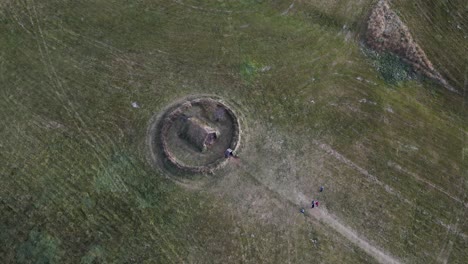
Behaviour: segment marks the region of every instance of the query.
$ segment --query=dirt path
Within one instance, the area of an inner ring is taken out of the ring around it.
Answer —
[[[382,182],[374,175],[365,169],[356,164],[335,150],[330,146],[324,143],[318,141],[314,140],[312,142],[326,153],[349,167],[353,168],[361,174],[367,177],[371,181],[384,188],[385,191],[390,194],[395,196],[399,199],[407,204],[412,208],[417,207],[414,203],[406,198],[398,191],[394,189],[390,186]],[[465,240],[468,236],[456,228],[454,228],[438,219],[435,220],[435,223],[442,226],[447,229],[454,234],[461,237]],[[425,183],[439,191],[441,191],[448,196],[461,204],[466,207],[466,204],[460,199],[446,192],[434,185],[430,185],[426,180]],[[418,177],[420,176],[414,175],[410,175],[414,177]],[[423,180],[422,177],[418,179]],[[408,173],[410,172],[404,171],[402,171]]]
[[[316,219],[332,228],[350,241],[368,254],[376,259],[380,263],[401,263],[401,262],[372,245],[357,234],[353,230],[339,222],[336,218],[329,214],[325,208],[316,208],[308,210],[308,214],[311,217]]]
[[[398,164],[392,161],[388,162],[389,167],[391,167],[410,176],[419,181],[424,183],[428,186],[444,194],[448,197],[457,202],[461,204],[466,208],[468,208],[468,203],[466,203],[454,195],[446,191],[442,188],[425,179],[410,171],[402,167]]]
[[[369,255],[375,258],[380,263],[386,264],[391,263],[401,263],[401,262],[374,246],[358,235],[355,231],[341,223],[336,217],[328,213],[325,207],[320,207],[318,208],[309,208],[305,215],[311,222],[316,223],[313,219],[317,220],[333,229]],[[299,207],[310,203],[310,200],[307,196],[300,192],[295,192],[293,195],[287,196],[282,195],[279,191],[265,183],[260,181],[253,175],[249,173],[246,164],[242,164],[240,161],[236,161],[236,165],[243,169],[246,175],[250,175],[251,180],[255,181],[259,185],[266,189],[269,193],[282,200],[292,205]]]
[[[318,220],[322,223],[330,227],[343,236],[355,245],[361,249],[369,255],[373,257],[380,263],[386,263],[384,264],[393,263],[401,263],[400,261],[382,251],[368,242],[363,238],[358,235],[355,231],[341,223],[336,217],[328,213],[327,209],[323,207],[313,208],[315,209],[309,208],[306,212],[306,216],[308,216],[311,222],[314,219]],[[293,203],[305,204],[309,204],[310,200],[302,193],[297,193],[297,201],[295,202],[289,199],[288,200]]]

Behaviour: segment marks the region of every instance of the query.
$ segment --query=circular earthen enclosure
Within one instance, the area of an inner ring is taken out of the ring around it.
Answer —
[[[178,171],[187,173],[211,173],[225,164],[228,160],[223,156],[226,149],[230,148],[235,152],[239,146],[241,130],[238,118],[232,109],[224,102],[219,98],[204,96],[187,99],[174,104],[165,111],[151,126],[149,130],[150,148],[153,162],[167,170],[174,172]]]

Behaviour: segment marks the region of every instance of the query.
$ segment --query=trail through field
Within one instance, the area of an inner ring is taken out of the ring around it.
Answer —
[[[336,217],[328,213],[327,208],[319,207],[314,209],[310,208],[305,215],[312,221],[314,217],[317,220],[330,227],[346,238],[352,243],[374,258],[380,263],[402,263],[393,257],[387,254],[358,235],[355,231],[341,223]],[[262,182],[249,173],[248,168],[250,166],[243,166],[244,172],[250,176],[252,180],[266,189],[275,196],[280,198],[289,203],[299,207],[305,204],[309,204],[311,200],[305,195],[303,193],[297,192],[293,195],[286,197],[273,188]],[[242,163],[237,159],[235,165],[239,165]],[[247,165],[248,162],[244,161],[242,165]]]
[[[384,188],[386,192],[397,197],[399,199],[407,204],[412,207],[417,207],[416,204],[405,197],[398,191],[386,184],[381,181],[374,175],[373,175],[367,170],[363,168],[351,161],[328,145],[314,140],[313,143],[329,155],[346,165],[353,168],[373,182]],[[446,195],[457,202],[465,207],[468,205],[460,199],[443,190],[443,189],[427,181],[416,175],[404,170],[400,167],[399,169],[415,178],[416,180],[421,181],[438,191]],[[465,239],[467,238],[467,235],[456,228],[444,223],[440,219],[434,222],[443,226],[448,229],[452,233]],[[389,166],[393,166],[397,169],[399,168],[393,165],[395,164],[390,161]]]
[[[444,194],[456,202],[461,204],[466,208],[468,208],[468,203],[466,203],[461,199],[444,190],[444,189],[425,179],[410,171],[402,167],[398,164],[392,161],[389,161],[388,164],[389,166],[410,176],[419,181],[424,183],[428,186]]]
[[[358,236],[353,230],[346,226],[341,223],[336,218],[329,214],[325,208],[315,208],[313,209],[309,209],[309,215],[314,218],[320,221],[329,226],[360,248],[368,254],[375,258],[379,263],[401,263],[394,258],[385,253],[376,247],[372,245],[364,239]]]

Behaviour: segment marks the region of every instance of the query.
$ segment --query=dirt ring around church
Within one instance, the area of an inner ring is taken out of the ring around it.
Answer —
[[[228,160],[223,156],[226,149],[231,148],[235,154],[239,147],[242,133],[239,118],[230,106],[219,97],[202,95],[183,99],[174,103],[153,118],[148,130],[148,143],[151,156],[151,163],[169,173],[179,175],[212,173],[226,164]]]

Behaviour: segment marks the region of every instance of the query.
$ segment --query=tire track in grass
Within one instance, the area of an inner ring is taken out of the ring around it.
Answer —
[[[374,175],[373,175],[366,170],[345,157],[330,146],[324,143],[322,143],[316,140],[312,140],[313,144],[317,146],[329,155],[348,166],[356,170],[360,173],[365,176],[371,181],[384,188],[386,192],[395,196],[412,207],[418,207],[412,202],[406,198],[399,192],[394,189],[388,185],[382,182]],[[434,220],[435,223],[444,227],[448,229],[448,231],[461,237],[466,240],[468,236],[462,232],[458,230],[459,229],[443,222],[439,218]]]
[[[389,193],[396,196],[403,201],[407,203],[412,205],[413,203],[404,197],[398,192],[396,191],[391,187],[382,182],[375,176],[371,174],[366,170],[362,168],[336,151],[330,146],[326,144],[318,142],[317,140],[313,140],[313,143],[328,154],[329,155],[348,166],[353,168],[363,175],[365,176],[378,185],[382,187]]]
[[[413,172],[409,171],[398,164],[392,161],[388,162],[389,167],[394,168],[399,171],[411,176],[417,180],[424,183],[430,187],[444,194],[453,200],[461,204],[466,208],[468,208],[468,203],[463,202],[462,200],[458,198],[446,191],[442,188],[427,180],[419,176]]]
[[[256,11],[252,10],[235,10],[221,9],[209,8],[193,5],[185,3],[183,0],[173,0],[173,2],[179,5],[190,8],[194,10],[203,11],[205,12],[227,14],[246,13],[253,13]]]

